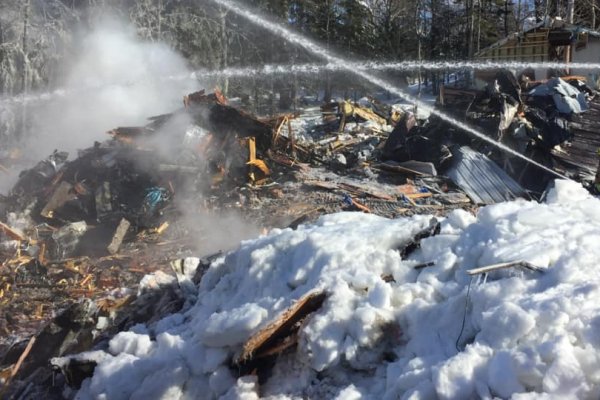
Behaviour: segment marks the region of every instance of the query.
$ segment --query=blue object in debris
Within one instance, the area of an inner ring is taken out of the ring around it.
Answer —
[[[348,206],[352,206],[353,204],[353,200],[351,196],[349,194],[345,193],[342,200],[344,204],[344,205]]]
[[[159,187],[153,187],[146,190],[146,195],[144,199],[144,203],[143,206],[145,210],[149,212],[153,212],[158,205],[162,202],[167,201],[169,193],[167,189]]]

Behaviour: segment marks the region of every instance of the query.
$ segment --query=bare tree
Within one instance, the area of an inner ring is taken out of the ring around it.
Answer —
[[[598,13],[600,10],[600,1],[596,0],[580,0],[575,3],[575,12],[574,10],[575,18],[575,22],[586,26],[594,30],[598,29]]]

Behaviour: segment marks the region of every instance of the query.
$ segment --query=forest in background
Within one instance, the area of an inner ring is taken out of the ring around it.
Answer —
[[[29,93],[52,90],[61,86],[63,66],[69,62],[74,42],[106,14],[127,21],[135,27],[138,37],[144,41],[165,43],[185,57],[190,69],[218,69],[276,64],[289,65],[320,61],[282,39],[268,34],[259,27],[249,25],[238,17],[209,1],[182,0],[3,0],[0,6],[0,96],[5,98]],[[568,0],[239,0],[245,4],[317,41],[347,58],[358,61],[443,60],[462,60],[471,58],[479,50],[532,22],[540,20],[546,16],[566,16]],[[220,78],[219,85],[225,93],[256,98],[266,94],[272,96],[272,111],[291,107],[299,87],[322,92],[324,100],[328,100],[334,90],[352,91],[361,83],[343,74],[324,73],[318,77],[284,76],[246,80]],[[575,23],[597,29],[600,0],[575,0]],[[395,74],[392,70],[387,76],[405,82],[417,75]],[[437,83],[439,75],[423,71],[418,77]],[[10,130],[20,132],[18,117]],[[3,127],[5,136],[9,127]]]

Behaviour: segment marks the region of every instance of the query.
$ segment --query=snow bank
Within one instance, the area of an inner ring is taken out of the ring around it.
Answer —
[[[314,287],[328,290],[330,296],[302,329],[298,349],[279,358],[268,382],[260,387],[260,396],[275,398],[403,399],[532,398],[600,398],[600,281],[600,202],[572,182],[559,181],[544,205],[520,200],[482,208],[477,217],[457,210],[442,222],[442,234],[422,241],[422,247],[407,260],[402,260],[397,248],[430,223],[427,217],[391,220],[359,213],[343,213],[322,217],[316,224],[293,230],[276,230],[256,240],[243,242],[238,250],[214,262],[200,283],[197,303],[173,323],[142,326],[113,338],[93,377],[85,381],[78,399],[168,398],[173,399],[254,399],[259,397],[259,386],[253,376],[236,379],[227,365],[246,339]],[[497,271],[484,278],[467,276],[467,269],[520,259],[545,269],[543,273],[513,269]],[[434,266],[415,271],[413,265],[434,260]],[[384,275],[393,275],[394,281],[384,282]]]

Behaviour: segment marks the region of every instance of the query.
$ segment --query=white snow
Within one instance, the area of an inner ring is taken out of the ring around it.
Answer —
[[[242,242],[239,249],[215,261],[200,282],[196,303],[179,318],[118,334],[110,341],[109,354],[100,358],[94,376],[83,383],[78,399],[166,398],[182,399],[256,399],[262,397],[276,399],[311,398],[368,399],[570,398],[593,399],[600,398],[600,244],[600,201],[573,182],[558,181],[543,204],[521,200],[484,207],[474,217],[464,211],[455,211],[443,221],[441,234],[423,241],[421,249],[402,261],[397,248],[429,224],[429,216],[391,220],[360,213],[341,213],[322,217],[317,223],[293,229],[274,230],[259,239]],[[330,296],[301,330],[298,349],[279,358],[267,383],[259,386],[254,376],[236,377],[237,371],[226,366],[241,350],[242,343],[303,295],[314,289],[325,289]],[[476,267],[516,260],[527,261],[544,269],[543,273],[513,268],[470,278],[465,271]],[[435,266],[414,271],[413,265],[434,261]],[[384,275],[391,275],[396,282],[384,282]]]

